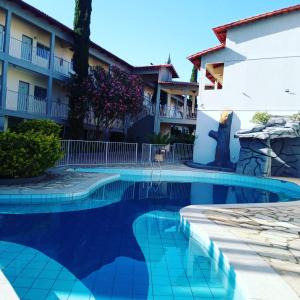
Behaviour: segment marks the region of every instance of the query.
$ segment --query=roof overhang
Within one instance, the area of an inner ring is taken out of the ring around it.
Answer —
[[[186,95],[197,96],[199,91],[199,84],[195,82],[190,82],[170,81],[159,81],[160,87],[164,90],[170,93],[177,95]]]
[[[217,37],[221,43],[225,43],[226,41],[227,31],[232,28],[244,25],[258,21],[264,19],[289,13],[293,12],[298,11],[300,10],[300,4],[296,5],[281,9],[261,14],[251,17],[243,19],[233,22],[220,26],[213,28],[213,30]]]
[[[219,51],[220,50],[225,48],[225,45],[223,44],[216,46],[199,52],[195,54],[189,56],[188,58],[199,70],[201,66],[201,60],[202,56]]]
[[[147,74],[152,73],[152,74],[156,73],[158,74],[161,68],[166,68],[171,72],[172,76],[172,78],[179,78],[178,74],[176,70],[172,64],[159,64],[161,65],[156,65],[142,66],[134,67],[134,73],[139,74]]]

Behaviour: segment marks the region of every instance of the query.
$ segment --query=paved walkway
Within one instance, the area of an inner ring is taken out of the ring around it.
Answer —
[[[292,288],[300,296],[300,203],[299,205],[285,206],[250,207],[244,208],[217,208],[213,210],[209,209],[202,211],[209,219],[218,224],[224,226],[236,236],[242,239],[270,265]]]

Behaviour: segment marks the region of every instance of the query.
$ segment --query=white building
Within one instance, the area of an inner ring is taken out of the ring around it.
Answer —
[[[245,129],[253,126],[251,120],[255,112],[268,112],[273,115],[290,115],[300,111],[300,5],[294,6],[249,18],[214,28],[213,30],[221,44],[215,47],[199,52],[187,58],[200,69],[198,107],[196,137],[194,156],[194,162],[205,164],[214,160],[216,143],[208,134],[210,130],[218,130],[220,116],[222,111],[227,110],[234,111],[231,134],[230,153],[232,163],[239,159],[239,141],[234,138],[234,133],[241,128]]]

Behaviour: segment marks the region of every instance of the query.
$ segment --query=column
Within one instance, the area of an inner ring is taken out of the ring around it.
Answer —
[[[50,40],[50,46],[49,65],[49,73],[47,89],[47,96],[46,111],[47,117],[51,117],[51,112],[52,100],[53,81],[54,63],[55,42],[55,34],[53,33],[51,33]]]
[[[192,98],[192,115],[194,115],[195,111],[195,95],[193,95]]]
[[[185,92],[184,99],[184,109],[183,118],[186,119],[187,115],[187,95]]]
[[[155,116],[154,129],[154,133],[158,134],[160,131],[160,100],[161,88],[159,83],[157,87],[157,92],[155,106]]]
[[[6,96],[7,84],[8,64],[9,47],[10,41],[10,36],[11,22],[12,14],[10,10],[8,10],[6,14],[5,28],[4,45],[4,59],[2,63],[2,74],[1,87],[0,108],[5,109],[6,105]]]

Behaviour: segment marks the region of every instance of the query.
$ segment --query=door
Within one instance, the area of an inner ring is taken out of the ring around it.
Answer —
[[[2,25],[0,25],[0,51],[3,52],[4,50],[4,26]]]
[[[22,38],[21,54],[21,58],[25,60],[31,61],[32,59],[32,46],[33,42],[32,38],[29,37],[25,35],[23,35]]]
[[[17,108],[18,106],[18,111],[25,111],[25,113],[28,109],[29,90],[29,83],[21,81],[19,81],[18,99],[18,103]]]

